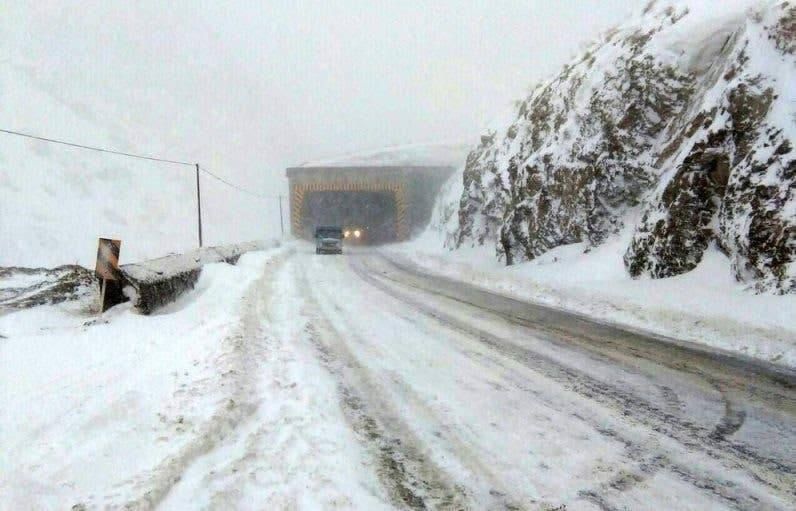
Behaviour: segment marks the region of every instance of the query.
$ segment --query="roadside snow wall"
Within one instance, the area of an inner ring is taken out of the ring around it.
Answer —
[[[120,268],[126,296],[133,301],[136,308],[144,314],[148,314],[165,305],[172,302],[185,292],[193,289],[205,264],[224,262],[234,265],[242,255],[249,252],[279,247],[279,241],[258,241],[231,245],[204,248],[181,254],[175,254],[139,263],[124,265]]]

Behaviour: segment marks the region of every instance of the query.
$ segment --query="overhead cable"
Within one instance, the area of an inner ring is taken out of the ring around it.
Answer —
[[[188,162],[126,152],[94,146],[87,145],[46,137],[0,128],[0,132],[8,134],[77,148],[134,158],[152,161],[195,167],[198,164]],[[248,190],[238,185],[199,165],[199,170],[220,182],[245,194],[264,199],[276,199],[276,196],[268,196]]]
[[[84,145],[35,135],[0,128],[0,132],[57,144],[100,152],[113,154],[135,158],[188,166],[193,166],[196,164],[187,162],[130,153],[109,149],[93,146]]]

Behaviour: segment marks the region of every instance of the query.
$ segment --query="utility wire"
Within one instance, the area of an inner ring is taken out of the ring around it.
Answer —
[[[130,153],[104,148],[74,143],[61,140],[44,137],[0,128],[0,132],[32,139],[78,148],[140,159],[194,167],[195,163],[181,161],[143,155]],[[268,196],[253,192],[231,182],[208,170],[200,165],[199,170],[212,177],[222,183],[241,192],[256,197],[264,199],[276,199],[276,196]]]
[[[269,196],[250,191],[239,186],[221,177],[215,173],[211,171],[200,165],[200,171],[208,175],[222,183],[239,191],[261,199],[277,199],[277,196]]]
[[[19,132],[0,128],[0,132],[43,141],[84,149],[141,159],[175,164],[189,166],[194,166],[194,163],[172,160],[161,158],[135,154],[97,147],[68,142]]]

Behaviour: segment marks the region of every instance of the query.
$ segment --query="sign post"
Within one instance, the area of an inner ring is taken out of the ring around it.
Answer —
[[[200,176],[200,168],[198,163],[195,164],[196,174],[196,181],[197,203],[198,234],[199,248],[203,247],[202,219],[201,204]]]
[[[284,237],[284,226],[283,222],[282,203],[282,195],[279,195],[279,205],[280,223],[281,235],[283,239]]]
[[[103,313],[111,306],[119,302],[115,299],[109,299],[108,290],[109,281],[114,290],[111,294],[115,296],[119,294],[119,290],[120,284],[118,275],[121,240],[116,240],[103,238],[99,238],[95,274],[101,279],[100,300],[100,312]]]

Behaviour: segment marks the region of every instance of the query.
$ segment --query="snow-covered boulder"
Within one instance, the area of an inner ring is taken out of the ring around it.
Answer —
[[[659,55],[649,44],[655,35],[677,23],[686,13],[670,8],[659,11],[650,8],[642,21],[608,33],[601,43],[594,45],[553,79],[536,87],[528,98],[519,104],[515,117],[507,127],[485,135],[479,148],[470,155],[464,172],[465,194],[462,198],[458,244],[499,239],[497,250],[509,263],[531,259],[556,246],[583,241],[598,243],[621,227],[623,207],[637,205],[642,193],[655,181],[653,148],[668,119],[679,114],[691,92],[691,80],[679,68],[676,55]]]

